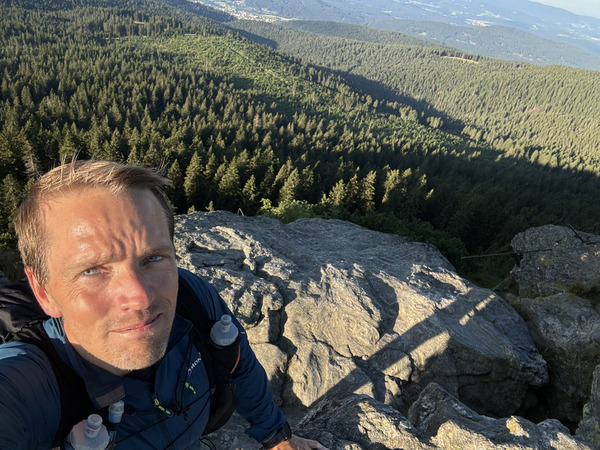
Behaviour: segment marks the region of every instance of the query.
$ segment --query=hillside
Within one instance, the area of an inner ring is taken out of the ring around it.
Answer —
[[[325,21],[312,21],[294,20],[292,21],[278,23],[278,25],[284,25],[290,28],[306,31],[323,35],[374,43],[424,47],[438,47],[445,44],[431,42],[420,37],[414,37],[404,33],[400,29],[396,30],[383,30],[361,25],[347,24],[348,23]]]
[[[378,23],[396,20],[429,21],[463,27],[467,26],[488,27],[492,26],[507,27],[529,33],[548,40],[577,47],[589,53],[600,55],[600,18],[581,16],[562,9],[527,0],[507,0],[500,2],[493,0],[481,0],[476,2],[463,0],[430,0],[426,2],[386,0],[374,0],[366,3],[348,2],[341,0],[303,0],[299,2],[290,2],[279,0],[248,0],[241,2],[230,0],[202,0],[203,3],[217,7],[224,7],[231,12],[248,12],[262,15],[267,14],[270,19],[279,19],[285,22],[291,19],[332,21],[379,27]],[[556,45],[556,50],[562,54],[561,46]],[[509,53],[520,53],[518,48]]]
[[[10,219],[31,178],[77,153],[80,158],[96,157],[164,167],[174,184],[168,193],[178,212],[208,209],[242,210],[246,215],[260,213],[288,220],[304,215],[346,219],[376,229],[436,244],[463,273],[478,271],[501,271],[512,266],[512,260],[477,267],[459,260],[468,253],[503,249],[516,233],[536,224],[569,222],[583,230],[596,231],[600,213],[586,207],[599,198],[600,184],[596,176],[575,167],[569,170],[524,156],[529,149],[515,139],[514,147],[486,144],[472,127],[464,135],[448,133],[459,121],[432,109],[415,110],[423,104],[417,96],[390,95],[391,90],[372,80],[359,85],[357,76],[319,67],[229,33],[226,28],[191,11],[149,1],[108,3],[103,7],[56,2],[48,2],[44,11],[2,6],[0,21],[0,69],[4,74],[0,88],[0,221],[2,245],[0,271],[14,272],[14,240]],[[369,54],[351,55],[342,50],[340,63],[368,68]],[[449,53],[438,57],[441,66],[462,68],[476,66]],[[438,49],[414,48],[415,68]],[[276,28],[270,42],[295,30]],[[321,45],[316,39],[303,41],[308,51]],[[421,83],[431,83],[424,71]],[[394,46],[396,58],[402,47]]]
[[[364,26],[331,22],[311,21],[291,21],[281,23],[288,27],[326,35],[382,44],[409,45],[427,47],[427,42],[459,49],[474,54],[498,59],[525,62],[540,65],[561,65],[592,70],[600,70],[600,57],[573,46],[557,43],[514,28],[495,26],[474,26],[464,27],[429,21],[396,20],[375,22],[371,25],[382,30],[378,30]],[[411,40],[410,36],[417,38]]]
[[[235,27],[270,40],[281,50],[316,65],[334,70],[358,88],[375,89],[388,99],[400,99],[427,115],[440,115],[450,129],[470,136],[477,141],[486,141],[506,155],[524,159],[543,165],[600,174],[600,72],[580,70],[557,66],[545,67],[500,61],[469,55],[455,50],[375,44],[324,36],[270,24],[237,21]]]

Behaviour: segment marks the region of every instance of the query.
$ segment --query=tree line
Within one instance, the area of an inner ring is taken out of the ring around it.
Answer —
[[[477,141],[484,141],[500,151],[504,157],[516,158],[544,166],[596,173],[600,173],[600,72],[559,66],[539,66],[490,59],[447,48],[429,48],[421,46],[383,44],[331,37],[266,23],[240,21],[235,23],[235,27],[270,40],[281,50],[314,64],[331,69],[345,77],[353,87],[377,89],[380,96],[401,98],[404,102],[428,116],[440,115],[449,131],[460,132]]]

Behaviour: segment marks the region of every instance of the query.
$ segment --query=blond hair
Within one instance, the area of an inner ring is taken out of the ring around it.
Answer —
[[[46,285],[49,279],[42,208],[46,202],[63,194],[95,188],[105,189],[109,193],[116,196],[124,194],[128,189],[149,189],[158,200],[167,218],[171,241],[174,233],[174,221],[172,207],[162,188],[172,183],[156,171],[149,168],[106,161],[82,161],[64,164],[48,172],[32,184],[29,194],[19,207],[13,220],[18,240],[18,245],[24,265],[29,267],[42,286]]]

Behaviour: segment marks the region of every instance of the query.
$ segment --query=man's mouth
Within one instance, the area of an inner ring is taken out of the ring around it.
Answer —
[[[153,330],[159,321],[163,314],[159,313],[146,321],[133,324],[111,331],[114,333],[123,334],[131,334],[144,333]]]

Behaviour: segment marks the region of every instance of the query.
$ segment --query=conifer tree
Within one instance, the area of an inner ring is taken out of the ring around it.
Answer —
[[[262,198],[266,198],[271,199],[274,193],[273,188],[275,177],[275,170],[273,164],[270,164],[267,169],[263,178],[261,181],[259,189],[260,195]]]
[[[11,236],[14,236],[14,227],[12,221],[21,200],[23,193],[23,188],[13,174],[9,174],[3,179],[0,192],[2,201],[1,204],[0,211],[2,223],[1,224],[1,229],[5,232],[10,231],[6,235],[2,237],[2,241],[9,240]]]
[[[167,177],[171,180],[172,184],[165,187],[165,190],[170,199],[175,211],[176,212],[184,210],[186,202],[185,203],[186,194],[184,188],[184,178],[180,168],[179,161],[175,159],[168,171]]]
[[[328,198],[332,201],[335,206],[345,207],[346,193],[346,189],[345,184],[343,180],[339,180],[333,187],[329,193]]]
[[[163,158],[159,150],[157,144],[151,143],[148,149],[145,153],[143,159],[143,165],[151,167],[161,167]]]
[[[238,169],[234,163],[230,163],[225,173],[221,179],[218,186],[219,203],[221,208],[232,210],[235,210],[241,206],[240,198],[241,196],[241,183]]]
[[[183,185],[185,195],[188,207],[195,206],[200,206],[202,199],[200,198],[202,194],[201,187],[203,175],[201,162],[197,152],[195,152],[187,168]]]
[[[256,179],[253,173],[244,186],[242,193],[242,204],[246,215],[253,214],[257,211],[259,204],[258,197],[259,193],[258,189],[256,185]]]
[[[294,168],[283,184],[279,194],[279,203],[289,202],[295,200],[299,200],[300,192],[302,188],[301,182],[300,175],[297,168]]]
[[[358,209],[362,212],[373,211],[375,208],[374,197],[375,199],[375,195],[376,171],[370,171],[365,178],[361,179],[358,200]]]
[[[404,194],[403,190],[402,181],[399,169],[387,170],[386,179],[384,185],[384,194],[381,205],[381,210],[387,212],[397,212],[399,209],[402,202],[402,198]]]
[[[348,182],[346,186],[345,199],[345,206],[349,211],[353,212],[357,209],[359,201],[360,189],[360,185],[358,180],[358,176],[355,174]]]

